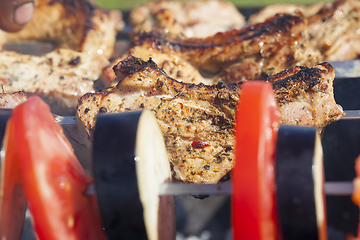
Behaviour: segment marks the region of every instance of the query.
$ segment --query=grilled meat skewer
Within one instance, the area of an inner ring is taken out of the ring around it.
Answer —
[[[152,61],[144,61],[130,56],[114,68],[118,78],[118,83],[103,91],[95,93],[89,93],[80,98],[76,117],[80,130],[81,142],[90,148],[95,124],[96,116],[103,113],[131,111],[144,108],[153,110],[163,133],[173,171],[174,177],[180,181],[198,183],[216,183],[226,176],[233,167],[234,119],[238,100],[241,96],[241,83],[229,86],[219,84],[210,86],[202,84],[196,85],[179,82],[169,77]],[[267,80],[273,83],[276,100],[282,116],[282,123],[287,124],[323,127],[340,118],[343,114],[342,110],[336,105],[332,91],[332,82],[334,78],[334,71],[330,64],[324,63],[313,68],[303,67],[297,67],[278,74]]]

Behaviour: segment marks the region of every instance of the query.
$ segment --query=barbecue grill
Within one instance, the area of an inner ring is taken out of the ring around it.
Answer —
[[[334,83],[334,93],[336,102],[343,107],[344,110],[354,110],[354,117],[345,118],[331,124],[323,129],[322,134],[322,141],[324,156],[325,182],[336,181],[352,181],[355,177],[354,163],[356,158],[360,153],[360,113],[358,117],[355,115],[360,112],[360,101],[357,100],[360,94],[360,73],[354,73],[357,77],[346,77],[339,78],[337,73]],[[226,240],[231,240],[230,223],[231,213],[230,199],[228,195],[213,195],[203,199],[199,199],[189,195],[175,196],[176,209],[177,231],[178,232],[177,239]],[[359,219],[359,208],[351,201],[351,196],[327,196],[326,201],[327,213],[328,235],[328,240],[345,240],[346,234],[350,233],[356,236]],[[31,43],[27,45],[9,44],[4,49],[39,55],[52,50],[52,46],[46,43],[38,44]],[[83,165],[89,173],[89,161],[91,154],[75,142],[71,142],[74,144],[75,151]],[[128,36],[126,33],[119,33],[116,48],[116,55],[123,53],[128,44]],[[26,240],[35,239],[33,235],[29,215],[27,214],[22,240]],[[238,10],[247,17],[253,13],[257,12],[259,8],[247,8]],[[125,21],[130,13],[125,11],[124,15]],[[124,30],[129,30],[128,26]]]

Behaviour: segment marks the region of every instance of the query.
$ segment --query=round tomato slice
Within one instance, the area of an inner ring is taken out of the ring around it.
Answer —
[[[276,214],[274,162],[274,156],[279,119],[272,87],[271,83],[258,81],[249,81],[242,85],[241,94],[236,116],[236,132],[235,165],[232,175],[233,190],[232,199],[232,207],[233,235],[235,240],[251,239],[254,240],[262,240],[279,239],[278,222]]]
[[[47,104],[42,101],[39,97],[35,96],[24,103],[15,108],[11,120],[15,127],[15,137],[23,178],[25,192],[33,218],[34,228],[39,239],[51,240],[56,239],[67,240],[98,239],[106,239],[96,205],[96,199],[92,196],[88,196],[84,194],[87,188],[93,181],[85,172],[76,157],[69,142],[65,136],[60,125],[55,122],[53,117]]]

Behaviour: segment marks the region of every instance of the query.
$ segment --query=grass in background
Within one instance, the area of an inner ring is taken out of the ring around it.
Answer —
[[[241,7],[258,7],[276,3],[284,3],[305,4],[310,4],[321,1],[319,0],[281,0],[283,1],[275,0],[253,0],[249,1],[239,0],[231,0],[236,6]],[[126,0],[95,0],[95,1],[100,7],[108,9],[112,9],[129,10],[138,5],[142,3],[146,2],[146,0],[130,0],[132,1]]]

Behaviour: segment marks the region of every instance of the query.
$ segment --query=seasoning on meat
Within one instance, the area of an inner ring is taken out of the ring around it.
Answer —
[[[241,83],[227,86],[222,83],[216,85],[194,84],[179,82],[166,75],[152,60],[146,61],[130,56],[114,67],[118,82],[102,92],[88,93],[79,99],[79,103],[76,118],[82,139],[77,139],[91,149],[91,141],[97,115],[102,107],[106,108],[108,113],[138,110],[142,106],[153,111],[157,119],[164,138],[172,168],[173,176],[180,181],[198,183],[215,183],[226,177],[233,167],[233,157],[235,113],[239,99],[241,99]],[[340,118],[343,114],[342,110],[337,106],[332,94],[332,83],[334,76],[334,70],[329,64],[323,63],[312,68],[308,67],[296,67],[277,74],[266,81],[272,81],[278,106],[280,110],[282,123],[297,125],[306,125],[322,127]],[[192,144],[196,141],[205,140],[211,145],[203,148],[193,148]],[[88,108],[87,114],[82,113]],[[139,77],[143,81],[138,81]]]
[[[12,109],[19,105],[20,104],[27,101],[28,100],[28,96],[23,92],[15,92],[13,93],[0,93],[0,108],[3,108]]]
[[[59,49],[42,56],[33,56],[20,54],[8,51],[0,51],[0,58],[2,63],[0,66],[0,77],[1,81],[0,84],[4,93],[10,93],[22,91],[29,95],[40,95],[50,105],[53,112],[59,114],[74,114],[76,107],[78,98],[87,92],[95,92],[94,82],[99,76],[103,67],[107,65],[108,61],[105,56],[99,55],[94,55],[90,56],[86,54],[66,49]],[[76,65],[73,64],[74,59],[78,59]]]

